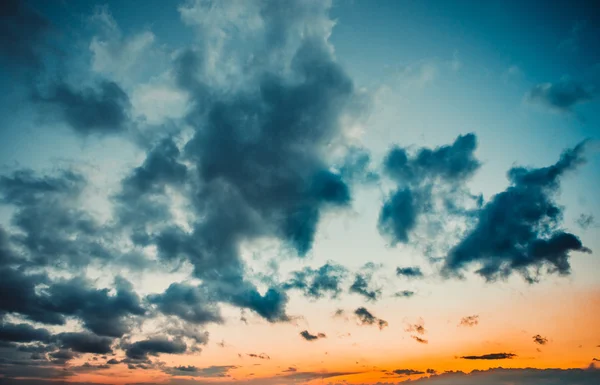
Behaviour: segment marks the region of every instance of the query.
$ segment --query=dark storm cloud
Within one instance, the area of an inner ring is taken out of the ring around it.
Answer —
[[[480,164],[474,155],[477,145],[476,135],[468,134],[456,138],[453,144],[441,146],[434,149],[421,148],[414,155],[410,155],[405,148],[395,147],[391,149],[384,160],[384,173],[396,183],[398,187],[386,198],[380,212],[378,226],[380,233],[389,239],[392,245],[409,242],[410,235],[417,225],[419,217],[423,214],[435,211],[435,201],[438,197],[444,201],[444,212],[448,214],[463,213],[455,198],[464,193],[462,186],[479,168]],[[444,189],[443,193],[437,194],[433,189]]]
[[[283,286],[284,290],[293,289],[301,290],[306,297],[315,299],[322,298],[327,295],[331,298],[336,298],[341,292],[341,284],[347,273],[347,269],[340,265],[332,263],[327,263],[317,269],[306,267],[301,270],[292,272],[292,277]]]
[[[172,216],[169,210],[169,199],[158,200],[157,197],[165,197],[165,186],[181,186],[189,176],[187,167],[180,162],[180,150],[171,138],[165,138],[149,151],[142,165],[134,169],[122,182],[121,191],[114,197],[117,215],[121,226],[133,228],[132,240],[137,244],[147,244],[150,240],[145,226],[154,224],[167,222],[172,220]]]
[[[548,343],[548,339],[538,334],[532,337],[534,342],[535,343],[541,345],[545,345]]]
[[[535,85],[528,93],[527,97],[529,101],[542,104],[547,107],[564,112],[570,112],[574,106],[583,102],[591,100],[595,97],[594,90],[590,85],[584,85],[568,79],[564,79],[555,83],[544,83]]]
[[[91,333],[61,333],[56,336],[63,348],[70,349],[75,352],[86,353],[105,354],[113,352],[111,346],[113,341],[111,338],[98,336]]]
[[[0,6],[0,56],[10,67],[37,67],[41,65],[42,55],[46,48],[46,39],[49,33],[52,29],[50,22],[42,15],[28,5],[26,1],[20,0],[4,0]]]
[[[11,241],[26,250],[21,261],[30,264],[44,266],[48,265],[57,266],[64,264],[79,267],[87,265],[92,259],[105,260],[111,259],[111,253],[104,241],[105,230],[89,213],[82,209],[81,201],[87,184],[86,180],[81,174],[68,170],[64,170],[53,175],[39,175],[29,170],[21,170],[8,175],[0,175],[0,203],[14,206],[15,210],[10,221],[21,233],[10,235]]]
[[[310,333],[306,330],[300,332],[300,336],[307,341],[314,341],[318,339],[326,338],[326,335],[323,333],[319,333],[316,335],[314,335]]]
[[[489,281],[507,277],[516,272],[520,274],[530,283],[536,282],[544,271],[566,275],[570,273],[569,253],[573,251],[590,252],[575,235],[561,230],[562,208],[553,200],[559,188],[560,177],[584,162],[583,155],[585,141],[574,148],[564,151],[558,162],[551,166],[540,168],[513,167],[508,173],[510,185],[506,190],[493,196],[478,212],[476,224],[458,244],[451,249],[444,262],[443,271],[445,275],[458,275],[472,263],[481,266],[476,272]]]
[[[488,354],[476,356],[473,355],[469,356],[464,356],[460,357],[460,358],[468,360],[494,360],[511,359],[517,356],[515,355],[517,354],[509,353],[490,353],[492,354]]]
[[[209,297],[209,293],[203,292],[201,288],[182,284],[175,283],[170,285],[164,293],[160,295],[153,295],[149,296],[149,301],[157,306],[158,310],[164,314],[177,316],[182,319],[189,322],[200,325],[208,323],[219,323],[223,322],[219,309],[215,304],[207,301]]]
[[[51,335],[48,330],[41,328],[35,328],[28,324],[23,324],[1,323],[0,326],[0,341],[23,342],[30,342],[34,341],[49,342]]]
[[[18,313],[33,321],[49,324],[62,325],[66,323],[66,317],[75,317],[80,319],[86,328],[95,333],[103,336],[120,337],[129,330],[129,316],[144,314],[144,310],[140,305],[138,296],[132,290],[131,284],[122,278],[118,278],[115,282],[116,294],[111,296],[108,289],[97,289],[90,287],[88,283],[79,278],[54,282],[50,282],[46,276],[40,275],[25,275],[17,270],[3,267],[0,271],[0,311]],[[37,287],[44,283],[50,285],[45,289],[38,292]]]
[[[186,344],[180,340],[170,340],[165,337],[154,337],[148,339],[136,342],[126,347],[125,351],[128,358],[138,360],[144,360],[148,358],[148,355],[157,355],[161,353],[172,354],[180,354],[185,352],[187,348]]]
[[[470,327],[478,325],[479,321],[479,316],[477,315],[473,315],[471,316],[467,316],[462,318],[460,322],[459,326],[465,326]]]
[[[357,273],[353,282],[349,289],[350,292],[358,294],[364,297],[368,301],[374,301],[378,300],[381,296],[382,292],[382,288],[372,288],[371,282],[372,275],[368,273]]]
[[[34,101],[55,109],[59,116],[77,133],[82,135],[101,134],[113,134],[125,131],[129,120],[129,111],[131,107],[128,95],[118,84],[112,81],[102,80],[95,86],[78,89],[66,83],[59,83],[52,86],[47,90],[36,92],[33,97]]]
[[[360,307],[355,310],[354,313],[358,319],[361,325],[377,325],[380,330],[388,326],[388,322],[382,319],[376,317],[364,307]]]
[[[424,275],[421,270],[420,267],[414,266],[412,267],[402,267],[404,268],[398,267],[396,269],[396,275],[399,276],[410,278],[422,278]]]

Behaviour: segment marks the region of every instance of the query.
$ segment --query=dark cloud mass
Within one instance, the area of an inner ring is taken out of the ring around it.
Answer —
[[[19,0],[4,0],[0,6],[0,58],[8,64],[14,66],[37,67],[41,65],[42,55],[45,50],[47,36],[52,29],[49,20],[28,5],[27,2]]]
[[[391,149],[384,160],[384,173],[397,184],[396,189],[386,198],[380,212],[378,226],[380,233],[389,239],[392,245],[409,242],[410,234],[415,230],[420,216],[438,210],[436,201],[443,200],[443,214],[454,214],[462,211],[458,206],[458,199],[465,194],[462,186],[479,168],[480,164],[474,155],[477,144],[476,136],[472,133],[456,138],[453,144],[441,146],[434,149],[421,148],[414,155],[410,155],[406,149],[397,146]]]
[[[133,343],[126,348],[126,356],[129,358],[139,360],[143,360],[147,359],[148,355],[156,355],[160,353],[175,354],[180,354],[185,352],[187,348],[186,344],[182,341],[178,340],[170,340],[165,337],[155,337]]]
[[[480,355],[478,356],[474,355],[468,356],[464,356],[460,357],[460,358],[468,360],[496,360],[511,359],[517,356],[515,355],[517,354],[509,353],[492,353],[490,354]]]
[[[102,337],[89,333],[62,333],[57,336],[64,348],[70,349],[75,352],[86,353],[106,354],[112,352],[111,346],[113,339],[106,337]]]
[[[126,129],[129,118],[130,101],[128,96],[118,84],[112,81],[104,80],[95,86],[79,89],[65,83],[61,83],[51,86],[47,91],[35,93],[34,100],[47,105],[56,109],[56,111],[73,130],[79,134],[85,135],[94,134],[106,134],[122,132]]]
[[[444,263],[443,272],[447,275],[457,275],[469,265],[476,264],[481,267],[475,272],[489,281],[510,276],[514,271],[520,274],[529,282],[535,282],[543,272],[544,266],[547,273],[570,274],[569,253],[573,251],[590,252],[576,236],[561,229],[562,208],[553,200],[559,188],[560,177],[572,170],[584,162],[583,153],[585,146],[584,142],[564,152],[557,163],[551,166],[540,168],[513,167],[507,174],[511,185],[504,191],[495,195],[479,210],[475,225],[459,243],[451,249]]]
[[[574,106],[580,103],[592,100],[594,97],[594,88],[589,85],[584,85],[569,79],[564,79],[555,83],[544,83],[535,85],[527,94],[527,98],[532,102],[539,103],[547,107],[564,112],[570,112]]]

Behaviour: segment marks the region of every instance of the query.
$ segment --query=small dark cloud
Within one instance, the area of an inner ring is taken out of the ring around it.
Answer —
[[[600,359],[596,358],[593,358],[593,361],[598,362],[600,362]]]
[[[350,292],[358,294],[364,297],[368,301],[374,301],[378,300],[381,296],[382,290],[381,288],[373,288],[371,283],[372,275],[371,273],[357,273],[353,282],[349,289]]]
[[[316,335],[314,335],[310,333],[306,330],[300,332],[300,336],[307,341],[314,341],[318,339],[326,338],[326,335],[323,333],[319,333]]]
[[[424,344],[428,344],[428,340],[425,339],[414,335],[412,335],[411,338],[412,338],[419,343]]]
[[[434,369],[427,369],[426,372],[428,374],[435,374],[438,372]]]
[[[573,170],[584,162],[583,154],[586,141],[571,149],[564,151],[558,162],[551,166],[539,168],[512,167],[507,174],[511,185],[504,191],[493,196],[477,213],[477,222],[461,241],[451,249],[445,260],[442,271],[445,276],[461,276],[461,271],[471,264],[480,265],[476,272],[488,281],[506,278],[514,273],[520,273],[528,283],[537,282],[544,272],[565,275],[570,273],[569,257],[572,251],[589,252],[578,237],[561,229],[562,209],[554,200],[559,187],[560,178],[566,173]]]
[[[471,316],[467,316],[462,318],[460,322],[459,326],[463,326],[470,327],[478,325],[479,321],[479,316],[477,315],[473,315]]]
[[[564,79],[555,83],[543,83],[535,85],[527,94],[527,99],[531,102],[540,104],[551,109],[563,112],[571,112],[574,106],[581,103],[592,100],[595,96],[594,89],[592,86],[583,84],[568,79]]]
[[[399,298],[409,298],[414,296],[416,292],[408,290],[404,290],[402,291],[396,292],[394,295],[394,297]]]
[[[477,356],[473,355],[469,356],[464,356],[460,357],[460,358],[468,360],[494,360],[511,359],[517,356],[516,354],[510,353],[493,353],[489,354],[481,355]]]
[[[257,354],[253,353],[250,353],[246,355],[252,358],[264,359],[265,360],[270,360],[270,356],[264,353]]]
[[[426,333],[426,329],[425,329],[423,320],[421,320],[417,323],[408,325],[408,326],[405,331],[410,332],[415,332],[419,334],[423,335]]]
[[[382,319],[376,317],[365,308],[363,307],[355,309],[354,313],[358,319],[361,325],[377,325],[380,330],[388,326],[388,322]]]
[[[282,371],[284,372],[297,372],[297,369],[293,367],[290,367],[285,370]]]
[[[120,363],[120,361],[116,359],[113,358],[109,360],[106,363],[106,364],[111,365],[115,365]]]
[[[425,374],[425,372],[417,370],[409,369],[395,369],[397,370],[393,370],[392,373],[402,376],[407,376],[416,375]]]
[[[548,339],[538,334],[532,337],[534,342],[535,343],[541,345],[545,345],[548,343]]]
[[[186,344],[180,340],[170,340],[165,337],[155,337],[133,343],[126,347],[126,356],[131,359],[142,360],[147,359],[148,355],[156,355],[160,353],[175,354],[180,354],[185,352],[187,348]]]
[[[410,278],[422,278],[424,275],[421,270],[420,267],[414,266],[412,267],[397,267],[396,270],[396,275],[399,276]]]
[[[582,229],[585,230],[591,227],[595,224],[595,219],[593,215],[589,214],[581,214],[576,220],[577,225]]]
[[[123,132],[127,127],[129,120],[129,111],[131,107],[128,95],[118,84],[112,81],[103,80],[93,87],[78,89],[66,83],[58,83],[43,92],[36,92],[33,98],[34,101],[50,107],[77,133],[82,135],[101,134],[111,134]]]

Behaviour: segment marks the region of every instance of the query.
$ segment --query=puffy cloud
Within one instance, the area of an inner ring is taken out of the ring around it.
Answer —
[[[569,79],[563,79],[555,83],[543,83],[535,85],[527,94],[527,98],[530,102],[537,103],[552,109],[562,112],[571,112],[575,105],[591,100],[595,97],[594,88],[589,85],[584,85]]]
[[[301,270],[292,272],[292,277],[288,281],[284,283],[283,288],[288,289],[294,289],[301,290],[306,297],[315,299],[322,298],[328,294],[331,298],[335,298],[342,292],[341,284],[347,273],[347,269],[340,265],[331,263],[327,263],[317,269],[306,267]]]
[[[165,314],[177,316],[182,319],[189,322],[200,325],[208,323],[220,323],[223,321],[218,308],[215,304],[207,301],[209,297],[209,293],[203,292],[200,287],[196,287],[182,284],[175,283],[170,285],[164,293],[160,295],[153,295],[148,298],[150,302],[157,305],[158,310]]]
[[[451,249],[444,262],[443,273],[447,275],[457,275],[468,266],[474,264],[480,265],[477,273],[489,281],[510,276],[514,271],[520,274],[529,282],[536,282],[543,271],[565,275],[570,274],[569,253],[573,251],[590,252],[576,236],[561,229],[562,208],[555,202],[554,198],[559,188],[560,179],[566,172],[571,171],[584,162],[583,155],[585,141],[575,147],[564,152],[557,163],[548,167],[538,168],[512,167],[507,174],[511,185],[504,191],[495,195],[478,211],[475,225],[458,244]]]
[[[140,360],[144,360],[148,358],[148,355],[157,355],[161,353],[172,354],[180,354],[185,352],[187,348],[186,344],[180,340],[169,340],[168,338],[159,336],[140,341],[133,343],[126,347],[126,356],[131,359]]]
[[[60,342],[62,347],[66,349],[70,349],[75,352],[86,353],[104,354],[111,353],[112,351],[111,345],[113,341],[111,338],[98,336],[90,333],[76,333],[71,332],[67,333],[60,333],[57,337]]]
[[[0,341],[23,342],[28,342],[37,341],[46,342],[50,341],[51,335],[48,330],[41,328],[35,328],[28,324],[24,324],[0,323]]]
[[[38,91],[34,96],[34,101],[49,106],[77,133],[82,135],[101,134],[113,134],[122,132],[126,130],[129,119],[130,102],[127,94],[117,83],[107,80],[102,80],[92,87],[76,88],[66,83],[59,83],[51,85],[48,89],[42,92]]]
[[[382,319],[376,317],[364,307],[359,307],[353,312],[358,319],[361,325],[377,325],[380,330],[388,326],[388,322]]]
[[[360,295],[369,301],[374,301],[378,300],[381,296],[382,290],[381,288],[372,288],[371,281],[372,277],[372,273],[357,273],[353,282],[349,290],[351,293],[355,293]]]
[[[459,201],[465,196],[475,199],[465,192],[463,185],[478,169],[481,163],[473,156],[477,146],[477,141],[474,134],[468,134],[456,138],[453,144],[441,146],[434,149],[421,148],[414,155],[410,155],[406,149],[396,146],[389,151],[384,161],[384,173],[398,185],[385,200],[380,212],[378,226],[380,233],[388,239],[392,245],[399,243],[409,243],[410,235],[418,225],[420,216],[425,213],[438,212],[442,215],[457,214],[465,215],[466,209],[459,206]],[[439,208],[438,201],[443,201]]]

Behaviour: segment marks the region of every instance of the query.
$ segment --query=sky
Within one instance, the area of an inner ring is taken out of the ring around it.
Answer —
[[[277,0],[88,1],[82,0],[7,0],[0,5],[0,285],[0,384],[146,384],[351,385],[415,383],[421,385],[600,384],[600,262],[600,137],[600,10],[593,1]]]

